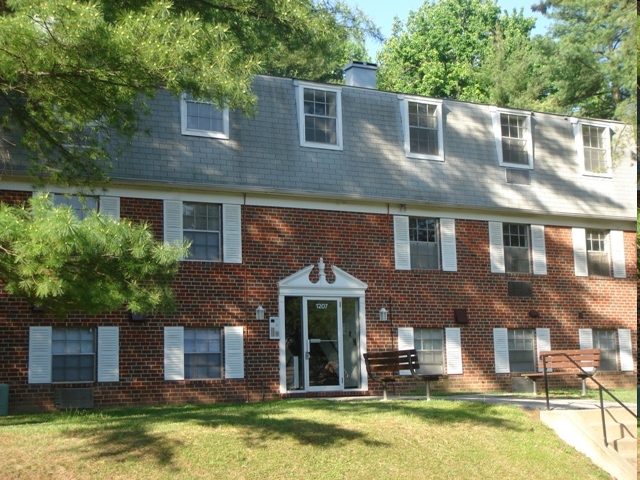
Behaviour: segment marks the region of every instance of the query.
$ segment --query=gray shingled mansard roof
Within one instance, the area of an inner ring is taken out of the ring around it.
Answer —
[[[629,146],[617,162],[612,178],[582,175],[578,162],[572,123],[566,116],[533,112],[534,163],[529,186],[506,184],[504,168],[499,166],[493,131],[490,105],[443,100],[444,162],[408,158],[405,154],[399,94],[360,87],[341,86],[343,149],[339,151],[300,146],[294,79],[265,76],[256,76],[253,89],[258,98],[256,115],[250,118],[237,111],[230,112],[230,138],[226,140],[181,135],[180,100],[163,91],[150,103],[151,113],[142,126],[152,134],[138,136],[116,161],[111,175],[114,184],[156,184],[178,189],[275,193],[284,195],[436,206],[446,208],[506,211],[514,209],[531,214],[608,218],[613,220],[634,221],[636,206],[636,165]],[[611,121],[612,129],[619,131],[624,125]]]

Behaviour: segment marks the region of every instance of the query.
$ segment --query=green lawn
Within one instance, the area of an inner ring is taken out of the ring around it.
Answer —
[[[509,406],[498,406],[477,402],[455,402],[436,399],[429,401],[366,401],[290,400],[267,403],[158,407],[0,417],[0,451],[2,478],[21,479],[57,478],[66,480],[91,478],[110,479],[190,479],[195,478],[248,479],[500,479],[541,478],[568,479],[609,479],[608,475],[596,467],[586,458],[559,440],[551,430],[539,422],[537,413]]]

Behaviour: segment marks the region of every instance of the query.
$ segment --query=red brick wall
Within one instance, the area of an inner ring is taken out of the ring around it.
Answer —
[[[548,276],[491,274],[490,270],[487,222],[456,220],[458,272],[394,270],[393,217],[386,215],[247,206],[243,207],[243,264],[183,262],[175,283],[176,313],[151,316],[146,322],[132,323],[123,311],[94,317],[72,316],[62,324],[44,313],[30,312],[26,303],[0,292],[0,383],[10,383],[10,411],[52,408],[55,385],[27,385],[28,326],[45,325],[91,326],[107,325],[120,326],[120,383],[94,383],[94,400],[97,407],[124,405],[257,400],[279,398],[278,341],[268,340],[268,321],[255,321],[255,308],[261,303],[269,317],[278,315],[278,281],[323,258],[327,266],[327,281],[332,282],[330,265],[334,265],[368,284],[366,295],[367,341],[369,350],[396,348],[397,327],[461,327],[464,374],[433,384],[433,390],[466,391],[511,390],[512,375],[494,373],[493,334],[494,327],[521,328],[549,327],[553,348],[578,348],[578,328],[632,328],[634,358],[637,351],[636,324],[635,233],[625,232],[627,279],[574,277],[571,228],[545,227]],[[241,380],[163,381],[163,327],[176,326],[245,326],[245,378]],[[149,223],[158,239],[162,238],[162,201],[121,198],[121,216]],[[532,298],[516,298],[507,296],[507,282],[514,279],[532,282]],[[607,386],[636,384],[636,374],[602,374]],[[463,326],[454,322],[453,308],[466,308],[470,322]],[[13,201],[28,198],[29,194],[0,192],[0,200]],[[424,387],[409,381],[398,386],[398,392]],[[378,311],[384,306],[389,312],[389,322],[379,322]],[[381,393],[380,386],[370,381],[370,392]],[[528,315],[533,309],[541,315],[536,319]]]

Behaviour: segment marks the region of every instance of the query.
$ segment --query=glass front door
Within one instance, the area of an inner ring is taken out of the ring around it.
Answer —
[[[338,300],[326,299],[306,299],[305,305],[306,309],[306,354],[305,366],[307,383],[306,387],[310,390],[337,390],[342,388],[344,380],[342,373],[343,369],[342,341],[341,318]]]

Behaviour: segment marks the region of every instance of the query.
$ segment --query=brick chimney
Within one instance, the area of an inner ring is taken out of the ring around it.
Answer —
[[[377,65],[374,63],[361,62],[357,61],[352,61],[344,67],[345,79],[345,84],[349,86],[354,86],[372,89],[377,89]]]

